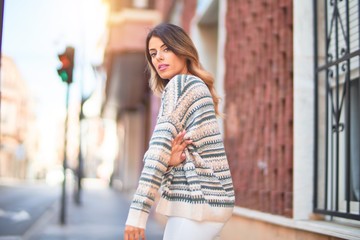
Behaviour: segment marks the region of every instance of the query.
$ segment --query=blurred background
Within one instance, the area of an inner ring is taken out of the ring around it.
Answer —
[[[236,199],[234,214],[223,230],[221,239],[360,239],[360,102],[359,65],[360,52],[359,29],[359,1],[353,0],[67,0],[2,0],[1,76],[0,171],[0,239],[121,239],[130,201],[137,184],[142,165],[142,159],[155,123],[161,100],[149,91],[144,52],[146,35],[151,28],[162,22],[168,22],[181,26],[191,37],[199,52],[201,63],[215,78],[215,86],[222,99],[220,109],[227,116],[219,120],[233,177]],[[166,219],[152,211],[147,231],[148,239],[161,239]]]
[[[42,179],[51,184],[61,181],[59,171],[62,166],[63,156],[64,122],[67,112],[65,104],[67,84],[62,81],[58,74],[57,70],[61,65],[58,55],[64,52],[67,45],[76,48],[73,73],[73,82],[70,86],[69,121],[67,158],[69,159],[69,167],[76,169],[80,138],[92,139],[87,134],[99,134],[98,127],[92,131],[87,130],[93,122],[101,122],[100,116],[101,98],[105,82],[104,74],[99,69],[103,61],[103,57],[106,41],[106,23],[108,11],[106,5],[100,1],[16,1],[5,2],[2,53],[2,67],[1,90],[2,94],[1,115],[1,168],[0,177],[5,178],[30,179]],[[87,171],[90,176],[96,176],[96,171],[104,159],[114,159],[114,154],[110,157],[101,152],[101,147],[96,147],[96,152],[92,153],[91,167]],[[86,105],[93,105],[86,108],[86,116],[93,119],[81,125],[84,132],[80,133],[79,111],[81,99],[87,99]],[[88,147],[84,152],[90,152]]]

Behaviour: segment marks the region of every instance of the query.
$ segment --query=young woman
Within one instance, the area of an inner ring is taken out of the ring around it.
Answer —
[[[150,87],[156,93],[162,93],[161,105],[156,125],[150,141],[149,148],[144,157],[144,165],[136,192],[128,214],[124,235],[124,240],[145,239],[145,229],[148,216],[158,190],[161,189],[161,197],[157,207],[158,213],[168,216],[163,240],[211,240],[219,237],[221,229],[232,214],[234,202],[234,193],[231,176],[216,116],[219,115],[218,107],[219,99],[215,92],[213,78],[200,65],[197,51],[192,41],[182,28],[171,24],[160,24],[150,31],[146,40],[146,56],[151,74],[150,81]]]

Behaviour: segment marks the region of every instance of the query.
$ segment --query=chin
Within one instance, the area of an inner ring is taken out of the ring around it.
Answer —
[[[177,74],[159,74],[159,75],[162,79],[166,79],[169,80],[175,76]]]

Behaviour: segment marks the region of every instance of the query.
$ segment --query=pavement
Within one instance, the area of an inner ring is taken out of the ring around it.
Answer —
[[[130,203],[130,196],[108,187],[107,183],[100,180],[84,179],[83,183],[83,187],[81,195],[81,204],[77,205],[71,196],[67,196],[66,207],[65,224],[60,224],[60,199],[53,204],[48,209],[24,235],[18,239],[27,240],[115,240],[119,240],[123,239],[123,233],[126,219]],[[157,221],[154,211],[150,214],[145,235],[147,240],[161,240],[164,228],[163,224]]]

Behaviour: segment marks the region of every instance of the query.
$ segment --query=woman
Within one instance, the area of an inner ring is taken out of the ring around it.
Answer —
[[[221,229],[232,214],[234,199],[234,194],[231,176],[225,152],[216,117],[219,113],[218,108],[219,99],[213,85],[213,78],[200,66],[197,50],[188,35],[180,27],[170,24],[160,24],[150,31],[146,40],[146,56],[151,74],[150,81],[150,87],[156,93],[162,93],[162,100],[156,126],[150,141],[149,148],[144,157],[144,166],[134,198],[130,208],[124,234],[124,240],[139,239],[145,239],[145,228],[150,209],[153,204],[157,191],[161,186],[161,197],[157,207],[158,213],[168,216],[163,240],[212,240],[219,236]]]

